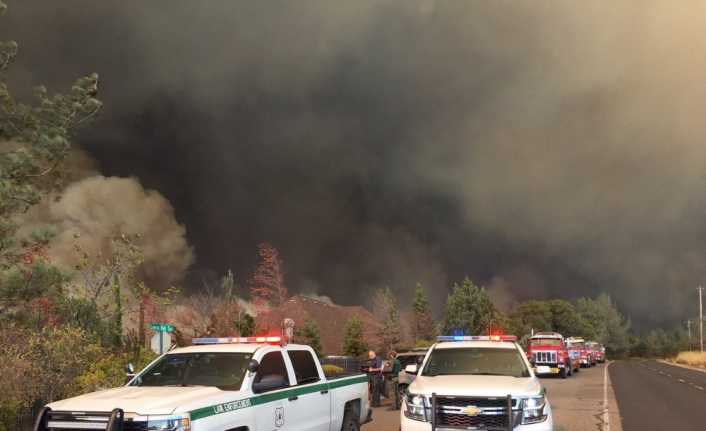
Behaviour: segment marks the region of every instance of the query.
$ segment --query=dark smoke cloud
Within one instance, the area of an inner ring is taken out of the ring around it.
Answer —
[[[25,0],[13,3],[0,32],[17,39],[24,51],[11,77],[18,86],[40,81],[56,86],[94,70],[101,74],[106,109],[100,122],[80,138],[108,175],[134,175],[169,198],[199,257],[187,282],[196,289],[204,279],[232,268],[242,277],[252,269],[255,243],[266,239],[281,248],[291,291],[308,290],[343,302],[366,301],[372,287],[389,284],[406,299],[418,278],[428,283],[442,300],[450,281],[468,274],[477,281],[497,287],[503,302],[532,297],[593,295],[603,291],[611,293],[638,323],[653,324],[674,321],[694,312],[690,299],[704,271],[706,149],[704,123],[706,43],[702,36],[706,14],[699,2],[644,1],[611,3],[597,2],[332,1],[151,1]]]

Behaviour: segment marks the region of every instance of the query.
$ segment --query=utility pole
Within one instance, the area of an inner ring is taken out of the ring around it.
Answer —
[[[699,293],[699,317],[700,339],[700,350],[703,354],[704,350],[703,327],[703,310],[702,297],[703,287],[699,285],[698,289]]]

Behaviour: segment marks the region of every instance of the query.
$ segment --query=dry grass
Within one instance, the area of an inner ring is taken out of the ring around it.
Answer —
[[[706,368],[706,352],[703,353],[699,352],[688,351],[690,352],[680,352],[674,360],[677,363],[690,366],[702,368]]]

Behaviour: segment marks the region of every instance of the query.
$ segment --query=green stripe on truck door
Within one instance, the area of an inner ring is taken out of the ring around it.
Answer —
[[[306,394],[348,386],[361,383],[367,383],[367,376],[359,376],[352,378],[347,378],[310,386],[297,387],[238,400],[231,401],[197,409],[190,412],[190,419],[194,421],[216,415],[239,410],[276,401],[294,396],[306,395]]]

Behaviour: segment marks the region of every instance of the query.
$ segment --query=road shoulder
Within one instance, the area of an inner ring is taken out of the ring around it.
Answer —
[[[657,362],[667,365],[669,365],[686,369],[703,373],[706,373],[706,369],[691,366],[672,362],[662,359],[656,359]]]

